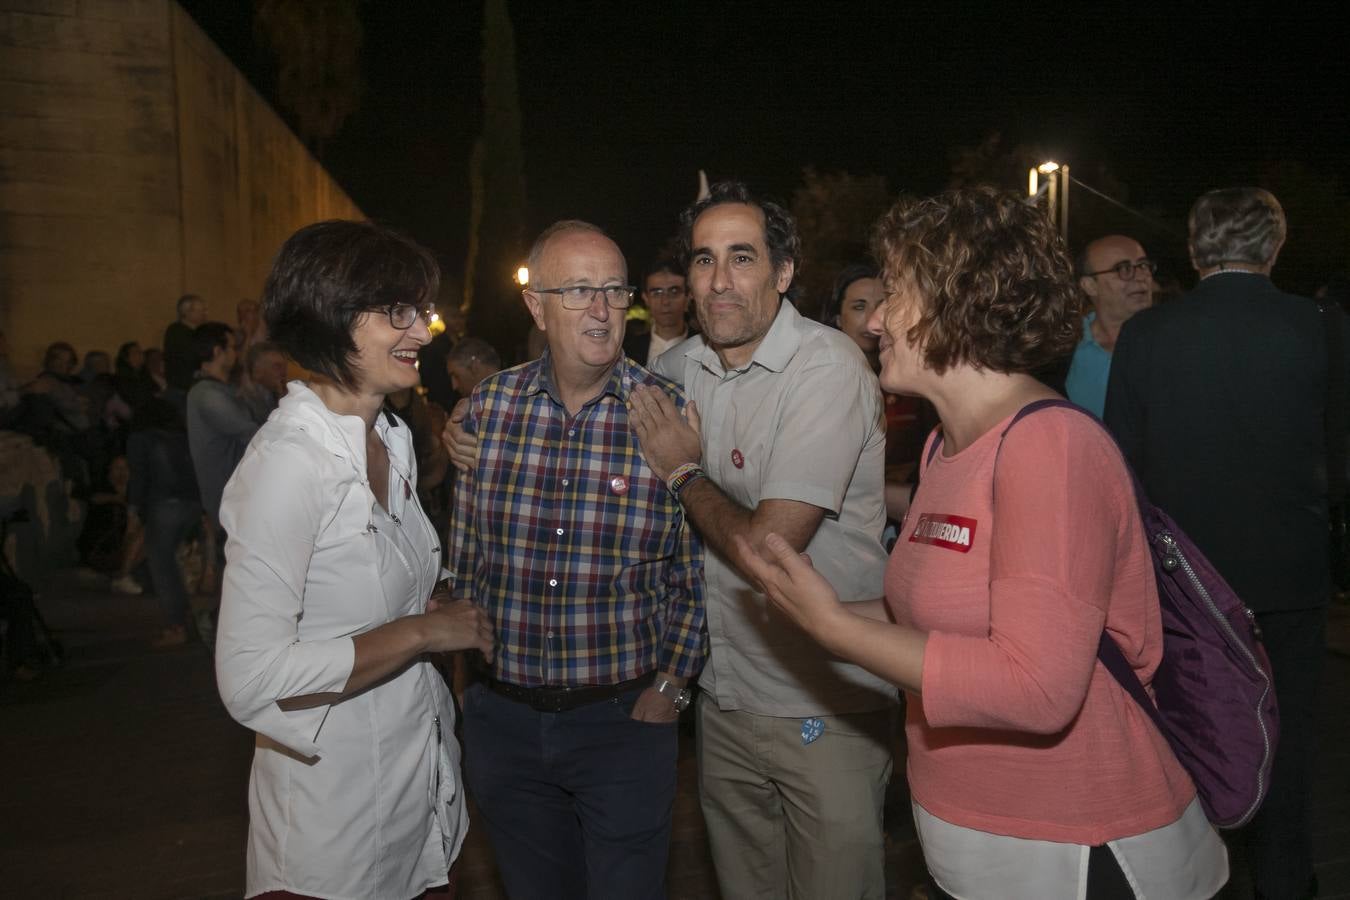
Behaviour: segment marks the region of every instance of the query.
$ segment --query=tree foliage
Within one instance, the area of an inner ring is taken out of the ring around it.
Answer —
[[[802,242],[802,265],[797,276],[797,306],[804,314],[818,319],[822,304],[827,300],[837,273],[848,264],[870,259],[869,246],[872,227],[892,202],[886,180],[880,176],[855,176],[846,172],[821,173],[808,167],[803,174],[803,183],[794,193],[791,206]]]
[[[291,115],[301,138],[320,156],[324,142],[338,133],[344,123],[359,107],[363,91],[360,55],[364,32],[358,13],[358,0],[259,0],[254,17],[255,34],[262,45],[272,50],[278,66],[278,100]]]

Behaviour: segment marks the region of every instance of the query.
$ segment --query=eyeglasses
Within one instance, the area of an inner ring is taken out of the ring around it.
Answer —
[[[686,292],[685,286],[681,285],[674,285],[664,288],[650,288],[645,291],[645,295],[654,301],[668,297],[673,300],[678,299],[684,296]]]
[[[1124,281],[1132,281],[1137,271],[1141,269],[1146,270],[1150,276],[1155,275],[1159,266],[1151,260],[1143,259],[1135,261],[1124,260],[1106,269],[1098,271],[1084,273],[1084,277],[1095,276],[1111,272]]]
[[[420,315],[426,323],[430,323],[436,314],[436,306],[430,303],[420,306],[403,302],[402,304],[394,304],[384,308],[392,327],[399,330],[406,330],[412,327]]]
[[[623,285],[597,286],[576,285],[567,287],[546,289],[540,288],[530,288],[525,291],[540,294],[553,294],[559,296],[564,309],[573,310],[583,310],[590,307],[597,293],[603,294],[608,307],[615,309],[625,309],[631,306],[636,290],[635,286]]]

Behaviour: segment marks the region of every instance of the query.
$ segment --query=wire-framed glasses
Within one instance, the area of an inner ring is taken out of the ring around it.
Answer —
[[[606,304],[612,309],[625,309],[631,306],[637,289],[630,285],[610,285],[604,286],[574,285],[558,288],[530,288],[526,290],[539,294],[551,294],[559,296],[563,309],[574,310],[583,310],[590,307],[597,293],[603,294]]]
[[[412,327],[420,315],[428,325],[436,315],[436,306],[430,303],[419,305],[408,303],[392,304],[384,308],[392,327],[399,330],[406,330]]]
[[[1094,276],[1112,272],[1120,279],[1126,281],[1133,280],[1137,271],[1143,269],[1151,276],[1157,273],[1158,265],[1152,261],[1147,259],[1142,259],[1135,261],[1123,260],[1112,266],[1102,270],[1084,273],[1087,276]]]

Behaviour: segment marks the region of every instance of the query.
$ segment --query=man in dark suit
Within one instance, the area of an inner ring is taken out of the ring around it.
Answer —
[[[1176,302],[1140,312],[1123,326],[1113,355],[1104,416],[1153,501],[1171,513],[1257,616],[1271,660],[1281,717],[1281,732],[1266,803],[1245,834],[1258,898],[1315,897],[1308,814],[1318,690],[1325,651],[1326,609],[1331,591],[1327,553],[1324,417],[1328,371],[1321,314],[1313,301],[1279,291],[1268,277],[1287,234],[1284,214],[1275,196],[1253,187],[1208,192],[1193,205],[1189,219],[1191,261],[1201,280],[1192,292]]]
[[[661,257],[650,269],[644,281],[642,297],[651,313],[652,323],[649,331],[627,335],[624,342],[624,354],[645,367],[650,366],[661,353],[684,340],[689,334],[686,316],[689,298],[684,275],[675,259]]]

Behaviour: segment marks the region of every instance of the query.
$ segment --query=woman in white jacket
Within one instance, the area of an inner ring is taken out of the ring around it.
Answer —
[[[429,603],[440,574],[438,537],[418,504],[412,438],[405,424],[382,408],[387,394],[417,385],[416,353],[425,342],[439,275],[430,254],[405,238],[369,223],[329,221],[302,228],[282,246],[267,281],[263,303],[269,334],[297,363],[317,376],[310,384],[292,381],[279,407],[256,435],[225,489],[220,518],[228,537],[216,655],[219,691],[230,715],[257,734],[250,789],[246,897],[406,898],[454,895],[451,871],[467,826],[450,692],[425,654],[473,647],[492,654],[492,632],[481,611],[467,603]]]

